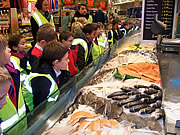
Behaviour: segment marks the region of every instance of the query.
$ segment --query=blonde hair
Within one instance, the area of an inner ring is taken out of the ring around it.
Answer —
[[[9,73],[7,72],[9,71],[7,71],[1,67],[0,68],[0,83],[7,81],[10,81],[11,83],[11,77]]]
[[[84,17],[79,17],[77,20],[77,22],[80,22],[83,26],[87,23],[87,19]]]
[[[75,22],[73,23],[72,24],[71,30],[73,34],[74,33],[75,33],[77,29],[82,29],[83,27],[83,25],[79,22]]]

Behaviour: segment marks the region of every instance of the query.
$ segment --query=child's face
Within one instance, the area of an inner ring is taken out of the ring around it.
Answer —
[[[117,25],[116,23],[113,27],[114,31],[115,30],[117,29]]]
[[[108,30],[112,30],[112,25],[111,23],[108,27]]]
[[[2,54],[2,59],[0,59],[1,66],[9,63],[10,61],[11,52],[10,54],[11,49],[10,48],[9,49],[7,45],[6,48],[4,52],[4,54]]]
[[[62,43],[67,46],[69,47],[67,48],[70,48],[72,44],[73,38],[71,35],[67,40],[62,40]]]
[[[6,103],[7,103],[6,100],[6,96],[10,87],[10,83],[11,85],[10,81],[7,81],[0,83],[1,87],[0,88],[0,108],[1,110]]]
[[[86,33],[86,36],[89,42],[92,42],[93,40],[96,36],[96,30],[93,30],[92,33],[88,34],[90,33]]]
[[[56,69],[59,70],[67,70],[67,66],[69,61],[68,56],[68,51],[61,60],[60,62],[59,59],[56,65]]]
[[[17,52],[20,53],[26,53],[27,49],[27,46],[24,38],[22,38],[19,43],[17,48]]]
[[[102,29],[101,27],[99,30],[99,35],[101,35],[104,31],[103,27]]]

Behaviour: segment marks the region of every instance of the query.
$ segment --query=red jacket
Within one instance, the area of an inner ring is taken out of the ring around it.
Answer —
[[[39,48],[37,44],[36,44],[32,50],[31,55],[33,55],[37,57],[38,59],[41,55],[42,57],[42,51],[43,53],[42,49]]]

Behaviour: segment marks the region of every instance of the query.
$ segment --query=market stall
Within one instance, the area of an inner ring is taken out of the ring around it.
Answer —
[[[164,134],[165,131],[164,126],[164,113],[161,108],[162,102],[162,95],[163,91],[160,87],[160,76],[153,74],[156,79],[147,79],[148,74],[144,73],[145,78],[129,74],[124,75],[116,69],[129,65],[135,65],[139,63],[149,63],[149,67],[158,71],[157,66],[157,56],[151,51],[154,46],[148,47],[144,44],[135,45],[135,41],[129,42],[129,37],[124,38],[119,41],[102,55],[93,63],[92,63],[79,74],[73,77],[71,81],[60,90],[61,94],[56,103],[47,108],[45,107],[46,101],[43,103],[28,116],[28,123],[29,127],[24,134],[31,134],[54,133],[62,132],[66,134],[78,133],[81,134],[85,133],[88,134],[92,133],[96,134],[100,132],[106,134],[121,132],[136,134],[140,133],[143,134]],[[141,37],[137,34],[130,37],[131,39]],[[97,123],[101,123],[101,126],[96,125]],[[85,126],[79,124],[84,122]],[[96,126],[99,128],[94,128],[94,123]],[[77,115],[79,113],[82,117],[82,118]],[[78,116],[71,119],[71,118],[76,115]],[[114,53],[119,51],[120,54]],[[116,51],[118,47],[120,50]],[[90,116],[93,118],[86,118]],[[127,50],[121,50],[125,48]],[[103,124],[104,123],[110,123],[108,124]],[[132,100],[135,101],[128,102]]]

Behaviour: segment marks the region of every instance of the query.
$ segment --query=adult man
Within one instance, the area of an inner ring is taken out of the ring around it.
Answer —
[[[102,13],[102,8],[99,8],[95,15],[94,20],[94,22],[100,22],[104,24],[105,22],[105,17],[103,11]]]
[[[87,23],[92,23],[93,21],[93,19],[91,15],[87,12],[88,10],[86,5],[85,4],[81,4],[78,6],[78,10],[76,12],[72,21],[73,22],[78,21],[76,20],[80,17],[85,17],[87,19]]]

